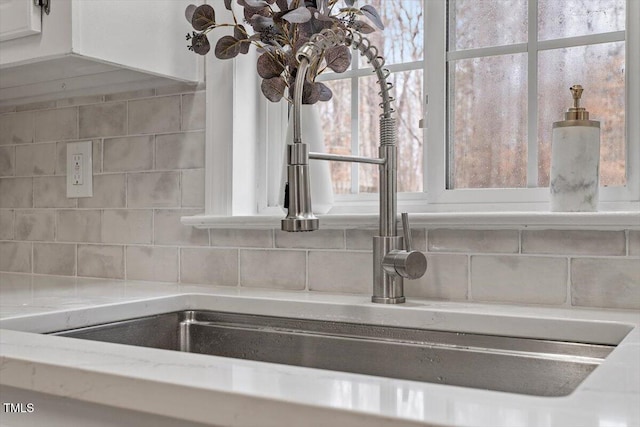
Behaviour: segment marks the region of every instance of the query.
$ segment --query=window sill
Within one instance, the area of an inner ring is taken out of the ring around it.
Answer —
[[[416,213],[410,215],[412,227],[487,227],[496,228],[537,227],[571,229],[576,228],[601,228],[614,229],[627,228],[640,229],[640,212],[634,211],[622,211],[618,212],[511,212],[468,212],[446,213]],[[181,217],[182,224],[204,229],[212,228],[255,229],[268,229],[280,227],[280,220],[285,217],[281,215],[225,216],[201,215]],[[378,214],[330,214],[319,216],[321,228],[332,229],[353,228],[378,228]]]

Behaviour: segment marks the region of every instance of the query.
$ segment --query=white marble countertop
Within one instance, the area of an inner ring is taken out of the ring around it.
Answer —
[[[456,303],[413,300],[398,306],[373,305],[363,296],[285,292],[232,288],[8,274],[0,274],[0,389],[20,389],[123,409],[154,414],[203,425],[258,426],[487,426],[498,427],[537,426],[614,426],[619,427],[640,426],[640,311],[599,310]],[[427,328],[433,329],[556,339],[571,339],[620,344],[572,394],[564,397],[541,397],[402,380],[105,343],[35,334],[184,309],[201,309]]]

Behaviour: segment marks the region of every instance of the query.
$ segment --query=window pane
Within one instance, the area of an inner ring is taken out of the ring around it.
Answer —
[[[450,94],[449,117],[450,150],[449,167],[449,188],[481,188],[526,187],[526,166],[527,146],[526,142],[527,122],[527,54],[514,54],[461,60],[449,64],[449,88]]]
[[[381,101],[379,94],[379,87],[375,76],[359,78],[359,109],[358,113],[359,127],[359,155],[369,157],[378,157],[379,121],[379,115],[383,112],[379,105]],[[367,193],[378,192],[378,165],[358,165],[359,187],[359,191]]]
[[[538,23],[539,39],[544,40],[624,30],[625,26],[625,16],[626,0],[539,0],[538,15]]]
[[[419,121],[422,117],[422,88],[423,70],[418,70],[394,73],[387,79],[394,84],[395,101],[393,105],[396,111],[398,155],[397,159],[398,169],[398,192],[418,192],[423,191],[423,130],[419,128]],[[372,76],[360,79],[359,89],[360,93],[359,116],[359,154],[368,157],[378,157],[379,135],[379,117],[381,113],[379,91],[376,77]],[[359,192],[378,192],[378,166],[372,165],[359,165]]]
[[[453,51],[466,49],[522,43],[527,42],[527,0],[449,0],[449,50]]]
[[[395,1],[371,0],[364,3],[374,6],[378,11],[385,26],[384,30],[377,29],[374,33],[364,35],[371,41],[372,45],[379,49],[379,54],[385,58],[387,64],[403,63],[423,60],[424,55],[423,6],[423,0],[409,0]],[[369,67],[367,59],[360,56],[360,68]]]
[[[398,133],[397,143],[398,152],[397,162],[398,166],[398,192],[423,192],[423,130],[419,126],[419,121],[423,117],[422,102],[423,97],[422,90],[423,70],[416,70],[404,72],[394,73],[391,77],[395,87],[395,104]]]
[[[332,89],[333,95],[331,100],[327,102],[318,102],[323,126],[326,152],[337,154],[351,154],[351,93],[350,80],[344,80],[324,81],[323,83]],[[351,193],[351,164],[343,162],[330,162],[334,193],[339,194]]]
[[[539,72],[538,89],[539,119],[538,124],[539,146],[539,186],[549,186],[549,173],[552,123],[563,119],[563,112],[572,105],[572,98],[568,87],[577,83],[584,87],[581,104],[590,112],[590,119],[601,121],[600,176],[600,184],[604,186],[625,186],[625,47],[624,42],[602,44],[545,51],[539,52]]]

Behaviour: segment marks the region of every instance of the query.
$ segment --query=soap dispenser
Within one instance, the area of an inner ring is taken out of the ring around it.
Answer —
[[[583,91],[582,85],[575,85],[570,88],[573,98],[574,105],[564,114],[564,120],[553,123],[550,180],[550,199],[552,211],[567,211],[571,212],[590,211],[596,211],[598,203],[600,145],[600,121],[589,120],[589,112],[579,104]]]

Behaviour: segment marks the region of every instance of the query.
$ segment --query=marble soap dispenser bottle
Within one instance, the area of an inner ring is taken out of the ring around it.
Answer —
[[[550,199],[552,211],[567,211],[571,212],[588,211],[596,211],[598,203],[598,186],[600,147],[600,121],[589,120],[589,112],[584,108],[580,107],[580,99],[584,89],[579,85],[575,85],[570,88],[575,104],[564,114],[565,120],[553,123],[550,180]]]

